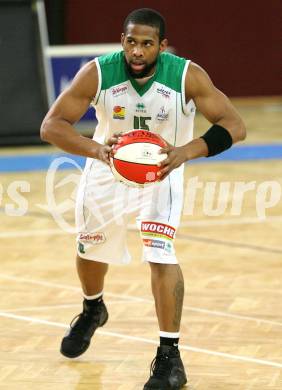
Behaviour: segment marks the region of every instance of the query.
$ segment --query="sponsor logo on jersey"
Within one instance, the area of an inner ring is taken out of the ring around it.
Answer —
[[[78,239],[79,243],[90,243],[95,245],[98,244],[104,243],[106,240],[105,234],[102,232],[97,232],[95,233],[80,233]]]
[[[141,232],[143,236],[151,236],[169,239],[173,239],[175,234],[175,229],[172,227],[168,225],[160,223],[154,222],[142,222],[141,227]]]
[[[162,240],[147,239],[143,239],[143,242],[145,246],[155,248],[164,249],[165,247],[165,242],[161,241]]]
[[[169,114],[166,112],[164,107],[163,105],[160,109],[159,113],[157,115],[157,120],[162,122],[163,121],[167,121],[168,119]]]
[[[171,92],[170,90],[165,89],[162,87],[158,87],[157,89],[157,93],[161,94],[162,96],[166,98],[170,98]]]
[[[144,113],[148,112],[146,110],[145,104],[141,102],[136,104],[136,108],[135,111],[139,113]]]
[[[113,119],[118,119],[122,120],[125,119],[125,107],[119,106],[114,106],[113,109]]]
[[[128,90],[128,86],[126,85],[120,85],[120,86],[112,88],[112,94],[115,98],[116,97],[126,94]]]

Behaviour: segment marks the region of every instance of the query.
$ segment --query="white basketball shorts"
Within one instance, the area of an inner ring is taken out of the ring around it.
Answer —
[[[180,222],[183,200],[183,166],[173,170],[169,176],[161,182],[155,183],[145,188],[133,188],[116,181],[109,167],[100,161],[88,158],[82,177],[77,194],[76,210],[77,248],[79,257],[100,262],[120,264],[130,263],[131,257],[126,244],[126,233],[128,221],[134,216],[143,242],[143,261],[168,264],[177,264],[174,247],[175,234]]]

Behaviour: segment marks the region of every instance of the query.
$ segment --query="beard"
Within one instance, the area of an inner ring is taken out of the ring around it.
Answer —
[[[130,62],[129,64],[124,56],[125,66],[127,71],[132,78],[138,79],[143,78],[149,75],[150,71],[155,67],[157,63],[158,57],[152,63],[148,64],[146,64],[143,70],[139,72],[134,71],[131,67],[130,64]]]

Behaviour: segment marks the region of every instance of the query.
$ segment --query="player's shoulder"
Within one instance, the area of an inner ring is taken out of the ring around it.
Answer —
[[[207,74],[207,72],[198,64],[194,62],[190,61],[189,66],[189,72],[194,75],[197,76],[199,76],[203,74]]]
[[[91,96],[95,96],[97,91],[98,81],[98,76],[97,67],[94,60],[88,62],[78,71],[73,80],[71,84],[66,90],[70,93],[74,94]]]
[[[79,70],[74,79],[74,82],[84,83],[85,85],[88,83],[92,84],[93,81],[96,85],[97,76],[98,78],[97,67],[95,61],[96,60],[93,60],[88,62]]]
[[[115,52],[103,55],[98,57],[98,61],[101,67],[102,66],[116,66],[123,61],[123,57],[124,57],[123,51],[117,51],[119,52]]]
[[[216,90],[211,79],[207,72],[199,65],[193,62],[189,63],[189,70],[186,75],[185,86],[186,96],[189,96],[190,98],[194,98],[198,96],[206,94],[208,90],[209,91]]]
[[[187,62],[185,58],[180,57],[168,52],[164,52],[159,55],[158,72],[156,81],[177,92],[181,92],[182,88],[182,79],[183,75]]]
[[[194,84],[200,84],[206,81],[210,80],[208,73],[198,64],[194,62],[191,61],[189,64],[189,72],[187,72],[186,79],[187,83],[191,85]]]
[[[96,64],[94,60],[87,62],[86,64],[82,66],[75,76],[73,80],[72,85],[79,85],[83,83],[85,86],[88,83],[92,84],[93,81],[96,85],[96,83],[98,79],[98,75],[97,68]]]
[[[101,89],[104,90],[108,89],[114,86],[126,81],[128,77],[125,71],[124,62],[124,51],[120,51],[98,57],[98,61],[101,72],[101,78],[102,80]]]
[[[166,51],[161,53],[160,58],[162,64],[170,66],[175,66],[175,67],[179,66],[183,66],[186,64],[187,60],[187,59],[176,55],[172,53]]]

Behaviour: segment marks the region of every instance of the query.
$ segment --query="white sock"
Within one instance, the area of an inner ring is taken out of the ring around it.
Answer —
[[[159,331],[159,335],[160,337],[171,338],[179,338],[180,336],[180,332],[169,332]]]
[[[84,294],[82,294],[85,299],[88,300],[93,300],[98,298],[102,296],[103,295],[103,291],[99,293],[94,295],[87,295],[83,293]]]

